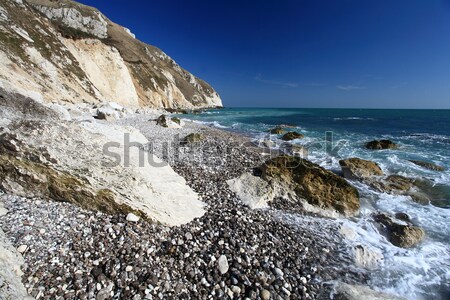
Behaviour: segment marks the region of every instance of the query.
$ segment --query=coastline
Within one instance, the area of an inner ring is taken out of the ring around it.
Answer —
[[[290,215],[272,208],[252,210],[241,203],[225,182],[263,163],[264,158],[253,149],[235,147],[229,154],[226,150],[230,142],[240,144],[251,141],[244,136],[189,122],[181,129],[162,128],[149,121],[150,115],[137,115],[117,121],[121,125],[135,126],[148,140],[169,141],[177,134],[199,132],[205,136],[209,146],[201,151],[201,157],[207,159],[208,163],[194,159],[190,161],[173,159],[172,168],[185,179],[187,183],[207,205],[205,214],[184,225],[172,227],[156,224],[149,224],[142,220],[136,223],[127,222],[124,215],[110,216],[100,213],[86,211],[70,204],[64,204],[38,199],[27,199],[11,196],[1,196],[9,213],[0,219],[4,232],[16,247],[25,244],[30,246],[25,253],[24,278],[25,286],[33,297],[63,295],[69,297],[90,298],[98,293],[134,297],[183,295],[187,297],[202,298],[212,295],[216,297],[230,296],[255,298],[268,291],[273,298],[282,297],[328,298],[332,289],[332,281],[343,281],[352,284],[365,284],[368,276],[366,271],[353,265],[350,253],[335,223],[325,222],[324,219],[300,215],[307,226],[294,225],[288,220]],[[226,257],[229,270],[222,276],[215,264],[222,256]],[[77,294],[78,286],[90,286],[88,294]],[[156,147],[155,154],[165,160],[162,147]],[[49,214],[49,218],[40,221],[41,214]],[[54,251],[47,252],[47,245],[53,245]],[[97,245],[104,245],[100,252]]]

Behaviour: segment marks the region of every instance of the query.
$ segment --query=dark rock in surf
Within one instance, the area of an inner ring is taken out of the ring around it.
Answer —
[[[397,222],[390,216],[383,213],[373,215],[374,221],[381,225],[380,232],[384,234],[393,245],[403,248],[410,248],[416,245],[422,241],[425,236],[425,232],[422,228],[415,226],[408,222],[404,224]]]
[[[389,140],[374,140],[365,144],[365,146],[367,149],[376,150],[393,149],[397,149],[398,147],[399,146],[395,143]]]
[[[423,161],[417,160],[409,160],[410,162],[415,164],[426,169],[434,171],[443,171],[446,170],[442,167],[438,165],[431,163]]]
[[[375,176],[384,176],[383,172],[377,163],[371,161],[365,160],[358,158],[348,158],[350,159],[340,160],[339,163],[342,169],[343,175],[345,178],[350,179],[359,180]]]
[[[290,141],[296,139],[304,138],[304,135],[297,132],[291,131],[293,132],[289,132],[284,135],[283,135],[281,139],[285,141]]]

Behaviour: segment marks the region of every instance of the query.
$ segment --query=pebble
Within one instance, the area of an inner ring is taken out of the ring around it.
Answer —
[[[126,218],[127,221],[132,222],[138,222],[140,218],[134,214],[133,213],[129,213]]]
[[[28,246],[26,245],[22,245],[18,247],[17,250],[20,254],[22,254],[26,252],[28,248]]]
[[[218,260],[218,268],[220,272],[222,275],[228,272],[229,268],[229,266],[227,258],[225,255],[221,255]]]
[[[271,298],[271,294],[268,290],[264,289],[261,291],[261,295],[260,295],[262,300],[269,300]]]

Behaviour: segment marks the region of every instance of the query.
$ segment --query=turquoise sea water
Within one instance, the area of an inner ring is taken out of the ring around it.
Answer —
[[[377,162],[386,174],[397,174],[413,178],[427,179],[432,185],[427,191],[432,197],[432,203],[425,205],[416,203],[406,196],[396,196],[375,192],[363,184],[354,182],[361,194],[361,216],[354,220],[341,220],[337,221],[353,228],[358,233],[355,241],[349,242],[352,246],[363,244],[384,255],[384,261],[380,267],[372,272],[373,276],[371,283],[373,288],[393,293],[411,299],[450,299],[450,110],[378,110],[356,109],[275,109],[227,108],[219,110],[211,110],[198,115],[183,115],[182,117],[228,130],[242,133],[252,137],[256,140],[269,138],[266,131],[280,124],[292,126],[289,130],[293,130],[304,134],[306,138],[293,141],[306,146],[312,146],[308,159],[336,172],[340,170],[338,162],[341,158],[358,157]],[[378,234],[371,221],[370,214],[377,210],[391,213],[404,212],[409,214],[415,223],[423,227],[427,234],[426,238],[422,244],[412,249],[401,249],[393,246]],[[375,139],[389,139],[399,144],[401,149],[395,150],[371,151],[364,148],[364,143]],[[410,159],[421,160],[434,163],[445,168],[444,172],[429,171],[411,163]],[[325,142],[326,132],[332,132],[333,142]],[[327,145],[332,147],[335,151],[326,151]],[[270,136],[275,140],[278,136]]]

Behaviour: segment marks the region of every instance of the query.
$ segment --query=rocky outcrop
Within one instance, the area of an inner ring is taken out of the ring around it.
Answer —
[[[2,229],[0,229],[0,299],[13,299],[30,300],[35,298],[28,296],[25,288],[21,280],[23,273],[20,268],[24,263],[24,259],[20,254],[10,243],[10,242],[4,233]]]
[[[354,180],[360,180],[368,178],[375,176],[384,176],[383,172],[379,166],[374,162],[357,158],[348,158],[350,159],[340,160],[339,163],[342,169],[343,175],[346,178]]]
[[[445,168],[442,167],[438,165],[431,163],[423,161],[417,160],[408,160],[412,163],[419,166],[429,170],[436,171],[445,171]]]
[[[391,243],[396,246],[404,248],[409,248],[414,246],[421,242],[425,236],[425,233],[422,228],[413,225],[409,222],[404,223],[400,223],[390,216],[386,214],[380,213],[382,214],[376,214],[372,217],[377,223],[381,225],[380,228],[381,233],[384,234]]]
[[[399,146],[395,143],[389,140],[373,140],[375,141],[371,141],[365,144],[365,146],[367,149],[376,150],[393,149],[397,149],[398,147]]]
[[[358,214],[360,204],[358,191],[344,179],[325,169],[307,160],[297,157],[283,155],[266,161],[259,169],[262,178],[276,186],[281,186],[288,190],[292,190],[299,199],[304,199],[309,204],[323,210],[327,210],[336,211],[343,215],[349,216]]]
[[[291,131],[293,132],[289,132],[282,136],[281,139],[285,141],[290,141],[292,140],[304,138],[304,135],[297,132]]]
[[[3,1],[0,5],[1,14],[0,21],[0,80],[8,81],[12,85],[33,92],[46,101],[58,101],[66,103],[96,103],[113,101],[127,107],[136,108],[146,106],[158,108],[197,108],[222,106],[221,99],[211,86],[183,69],[173,60],[159,49],[139,41],[130,34],[129,30],[114,23],[96,9],[68,0],[55,1],[47,0],[25,0],[23,1]]]

